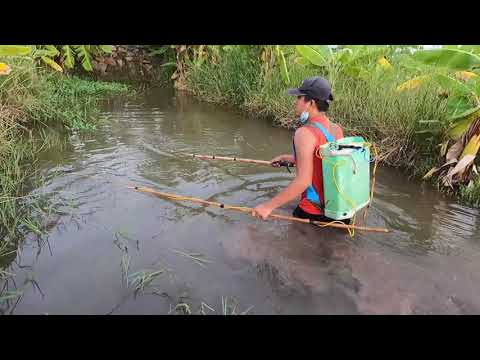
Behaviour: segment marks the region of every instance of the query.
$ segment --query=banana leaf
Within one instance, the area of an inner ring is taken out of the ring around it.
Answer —
[[[25,46],[7,45],[0,45],[0,56],[26,56],[30,54],[32,50],[29,46]]]
[[[60,53],[57,48],[53,45],[45,45],[45,48],[47,52],[46,55],[52,58],[53,57],[58,56]]]
[[[448,118],[453,121],[461,119],[473,113],[478,109],[472,103],[468,97],[462,96],[450,96],[447,101],[447,106]]]
[[[111,54],[113,50],[113,46],[111,45],[99,45],[99,47],[102,51],[106,53]]]
[[[296,45],[296,49],[299,54],[313,64],[319,66],[327,66],[332,58],[332,52],[330,48],[326,45]]]
[[[354,78],[358,78],[360,79],[367,80],[369,75],[369,72],[363,68],[359,66],[348,66],[343,69],[343,71],[344,73]]]
[[[288,85],[290,84],[290,80],[287,66],[283,51],[281,50],[279,45],[278,44],[276,48],[277,50],[277,56],[279,60],[280,68],[283,79],[285,84]]]
[[[470,139],[463,151],[460,158],[462,158],[468,155],[471,155],[476,156],[480,148],[480,135],[475,135],[470,138]]]
[[[300,65],[305,66],[311,65],[311,62],[305,58],[303,57],[298,57],[296,58],[295,58],[294,62]]]
[[[71,46],[69,45],[64,45],[62,48],[65,61],[64,62],[66,68],[71,69],[74,67],[75,63],[74,52]]]
[[[470,95],[477,96],[474,86],[470,83],[464,83],[458,80],[446,75],[440,74],[435,74],[433,77],[439,85],[445,89],[451,91],[455,95]]]
[[[87,71],[91,71],[93,70],[90,53],[88,45],[75,45],[74,47],[78,55],[78,56],[81,60],[82,67]]]
[[[480,45],[443,45],[444,48],[451,49],[458,49],[466,51],[475,53],[480,54]]]
[[[480,56],[477,55],[470,52],[458,49],[442,48],[443,49],[423,50],[413,53],[412,58],[417,61],[424,64],[445,67],[454,70],[470,70],[472,67],[480,65]]]
[[[455,140],[459,139],[469,128],[472,123],[479,117],[480,117],[480,107],[477,107],[472,113],[458,121],[455,122],[449,129],[447,133],[449,137]]]
[[[43,62],[50,66],[51,67],[55,70],[60,72],[64,72],[63,71],[62,67],[58,64],[52,59],[46,56],[42,56],[41,58]]]

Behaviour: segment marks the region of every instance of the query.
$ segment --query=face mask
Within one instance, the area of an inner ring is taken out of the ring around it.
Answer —
[[[302,124],[304,124],[308,121],[309,115],[310,114],[306,111],[303,111],[301,114],[299,119]]]

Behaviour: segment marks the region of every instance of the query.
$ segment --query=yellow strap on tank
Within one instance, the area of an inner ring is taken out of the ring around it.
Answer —
[[[373,143],[373,148],[375,159],[374,167],[373,171],[372,180],[372,185],[369,202],[366,208],[365,209],[363,217],[363,223],[366,224],[366,219],[368,211],[368,209],[370,206],[373,200],[375,183],[377,166],[378,164],[378,152],[376,147]]]

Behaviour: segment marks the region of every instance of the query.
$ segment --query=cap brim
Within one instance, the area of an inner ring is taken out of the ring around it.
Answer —
[[[299,96],[306,95],[297,88],[292,88],[288,89],[286,93],[289,95],[294,96]]]

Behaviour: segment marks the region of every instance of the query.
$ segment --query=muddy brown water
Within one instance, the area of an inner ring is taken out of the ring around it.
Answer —
[[[344,231],[278,221],[262,221],[243,214],[187,203],[176,203],[129,190],[126,186],[132,184],[147,186],[163,191],[251,207],[270,198],[288,184],[294,175],[283,169],[248,164],[193,160],[182,155],[189,153],[217,154],[267,160],[278,154],[290,152],[291,132],[210,104],[205,104],[167,89],[153,89],[135,100],[114,99],[107,104],[101,116],[105,121],[94,133],[70,136],[66,149],[52,149],[41,154],[41,169],[49,180],[38,192],[51,193],[52,201],[61,202],[60,213],[43,220],[49,234],[41,240],[29,235],[11,260],[7,270],[15,274],[15,286],[24,293],[17,303],[0,304],[6,314],[169,314],[180,303],[186,303],[193,314],[205,303],[215,311],[203,308],[209,314],[223,314],[223,303],[236,304],[235,313],[272,314],[461,314],[480,313],[480,222],[478,211],[461,205],[391,169],[379,168],[375,196],[368,218],[368,225],[390,228],[391,234],[357,233],[353,239]],[[127,285],[122,268],[122,259],[129,262],[128,272],[164,270],[141,291],[135,293],[135,284]],[[199,263],[179,252],[197,255],[210,262]],[[296,204],[290,204],[277,211],[290,214]]]

